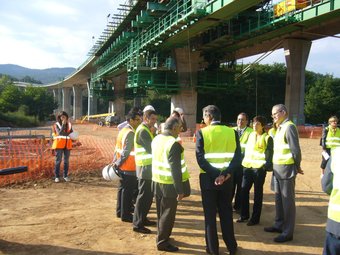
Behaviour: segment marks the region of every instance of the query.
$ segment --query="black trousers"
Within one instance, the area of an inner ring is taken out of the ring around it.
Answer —
[[[242,186],[243,172],[243,168],[240,164],[240,166],[236,168],[233,174],[233,187],[231,200],[232,199],[234,198],[234,206],[233,206],[235,210],[240,210],[241,208],[241,192]]]
[[[232,206],[231,202],[232,190],[232,179],[223,184],[224,187],[218,190],[216,189],[202,189],[201,185],[201,192],[203,208],[204,212],[205,224],[205,237],[207,250],[212,254],[219,254],[219,245],[216,222],[216,218],[217,212],[219,215],[222,234],[223,239],[229,251],[233,251],[237,248],[237,243],[234,235],[233,220]]]
[[[174,225],[178,202],[177,201],[177,197],[164,197],[164,196],[160,194],[156,194],[155,196],[157,212],[157,237],[156,241],[158,247],[164,247],[168,245],[170,236]]]
[[[321,169],[325,169],[328,161],[330,159],[325,160],[323,156],[322,157],[322,161],[320,167]],[[328,148],[326,150],[329,156],[330,154],[331,156],[331,150],[332,149]]]
[[[133,205],[133,192],[136,186],[137,180],[136,176],[132,175],[122,174],[122,178],[120,181],[120,183],[117,194],[117,200],[116,213],[119,218],[120,216],[122,220],[132,220],[132,216],[131,209]]]
[[[152,184],[152,180],[138,179],[138,193],[136,201],[134,213],[133,218],[133,226],[137,228],[139,228],[144,227],[144,223],[151,206],[153,198],[153,193],[151,189]]]
[[[263,186],[265,181],[266,175],[266,171],[262,168],[244,168],[242,185],[241,200],[241,218],[245,219],[249,217],[249,196],[250,190],[254,183],[254,199],[253,210],[251,220],[256,223],[259,223],[262,209],[263,199]]]

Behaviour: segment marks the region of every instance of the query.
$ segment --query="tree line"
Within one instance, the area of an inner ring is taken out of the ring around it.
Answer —
[[[28,86],[25,88],[21,88],[14,85],[12,80],[7,76],[1,76],[0,81],[0,126],[19,126],[26,127],[39,125],[41,121],[47,120],[49,117],[57,107],[52,94],[48,93],[47,89],[42,87]]]

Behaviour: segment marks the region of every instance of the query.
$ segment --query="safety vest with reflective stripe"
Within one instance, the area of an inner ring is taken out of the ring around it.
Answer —
[[[210,125],[201,129],[203,137],[205,154],[204,155],[205,159],[214,167],[222,171],[229,167],[230,162],[233,158],[235,153],[236,147],[235,133],[234,129],[228,127],[223,125]],[[206,172],[202,169],[200,169],[201,174]]]
[[[121,155],[123,151],[124,146],[125,147],[127,135],[131,132],[134,133],[134,130],[131,129],[130,126],[125,126],[119,133],[117,139],[115,151],[116,153],[116,159],[122,158],[121,157]],[[133,147],[128,157],[123,163],[120,167],[121,170],[126,171],[136,171],[135,156],[134,148]]]
[[[253,131],[253,129],[249,127],[246,127],[242,134],[239,138],[241,149],[242,154],[244,154],[246,146],[249,136]],[[234,127],[234,130],[238,131],[237,127]]]
[[[286,121],[285,123],[280,125],[280,128],[278,128],[276,134],[274,138],[274,146],[273,163],[279,165],[287,165],[294,164],[294,160],[289,145],[286,141],[285,137],[288,126],[292,125],[296,128],[295,124],[291,121]]]
[[[52,149],[66,149],[71,150],[72,148],[72,139],[68,136],[70,133],[72,129],[72,126],[70,122],[67,123],[67,131],[66,129],[67,134],[66,136],[62,135],[58,135],[57,129],[57,127],[60,131],[62,127],[60,123],[58,122],[57,121],[53,127],[53,140]]]
[[[146,125],[142,123],[143,124],[140,124],[136,130],[136,133],[134,139],[135,157],[135,161],[137,166],[147,166],[152,164],[152,154],[149,154],[142,145],[138,144],[137,141],[142,130],[143,132],[143,130],[147,131],[150,136],[151,140],[153,140],[154,136]]]
[[[152,154],[153,158],[152,163],[152,181],[159,183],[166,184],[174,184],[174,181],[171,172],[170,164],[168,159],[170,150],[173,145],[177,140],[172,136],[166,136],[162,134],[156,136],[152,142]],[[182,183],[188,180],[190,176],[184,158],[184,151],[181,154],[181,161]]]
[[[329,126],[325,144],[326,144],[326,148],[330,148],[331,149],[335,147],[339,147],[340,145],[340,129],[338,128],[336,128],[336,132],[335,133],[331,131],[333,127]]]
[[[330,197],[328,209],[328,218],[332,220],[340,223],[340,147],[339,147],[332,149],[332,154],[331,158],[332,158],[331,166],[331,170],[333,174],[333,188]]]
[[[257,139],[257,135],[255,131],[254,131],[249,136],[245,151],[245,155],[243,161],[242,160],[242,165],[247,168],[260,168],[266,163],[265,156],[265,152],[267,147],[268,139],[269,137],[267,133],[263,133],[259,139]]]

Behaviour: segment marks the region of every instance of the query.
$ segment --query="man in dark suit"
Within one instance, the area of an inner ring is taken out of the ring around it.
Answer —
[[[203,120],[207,126],[198,131],[196,135],[196,156],[198,164],[200,167],[200,184],[205,223],[205,230],[206,250],[208,254],[219,254],[219,244],[216,223],[216,216],[217,212],[219,215],[223,239],[230,253],[235,255],[237,248],[237,243],[235,239],[234,233],[232,211],[232,193],[233,183],[230,177],[235,168],[240,164],[241,154],[239,141],[236,131],[226,126],[220,124],[221,116],[220,110],[214,105],[210,105],[203,108]]]
[[[189,196],[190,192],[189,175],[186,164],[184,160],[184,150],[180,143],[176,140],[181,128],[180,119],[173,117],[167,119],[164,125],[164,132],[156,136],[152,142],[152,180],[154,183],[154,192],[155,196],[158,222],[157,227],[157,249],[161,251],[174,252],[178,251],[180,249],[168,242],[174,225],[178,201],[181,201],[184,197]]]
[[[301,152],[299,142],[299,138],[297,129],[294,123],[288,119],[288,111],[284,104],[279,104],[272,107],[272,117],[274,122],[278,128],[274,140],[273,171],[272,187],[274,188],[275,194],[275,203],[276,213],[274,225],[270,227],[265,227],[263,231],[270,232],[276,232],[281,234],[273,240],[280,243],[290,241],[292,240],[295,226],[296,209],[295,204],[295,180],[298,173],[303,174],[300,164],[301,162]]]

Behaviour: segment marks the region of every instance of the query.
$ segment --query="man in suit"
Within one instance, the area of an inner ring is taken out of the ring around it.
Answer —
[[[233,183],[231,177],[233,171],[240,163],[241,154],[239,141],[236,131],[226,126],[220,124],[221,116],[219,108],[214,105],[207,105],[203,110],[203,120],[207,126],[203,128],[196,133],[196,156],[198,164],[200,168],[200,185],[205,222],[205,230],[206,250],[208,254],[219,254],[219,244],[216,223],[216,216],[217,212],[219,215],[223,239],[230,253],[235,255],[237,248],[237,243],[235,239],[234,233],[232,211],[232,193]]]
[[[274,140],[273,169],[273,186],[275,193],[275,203],[276,213],[274,225],[270,227],[265,227],[263,231],[270,232],[276,232],[281,234],[274,238],[274,241],[280,243],[293,240],[293,236],[295,225],[296,210],[295,203],[295,180],[298,173],[303,174],[300,164],[301,162],[301,152],[299,142],[299,138],[297,129],[294,123],[288,119],[288,111],[284,104],[279,104],[272,107],[272,118],[277,127],[277,131]]]
[[[186,164],[184,160],[184,149],[176,139],[180,131],[181,127],[180,120],[174,117],[169,117],[165,123],[163,133],[156,136],[152,142],[152,180],[154,183],[154,189],[153,189],[155,196],[158,222],[157,227],[157,249],[161,251],[174,252],[178,251],[180,249],[168,242],[174,225],[178,201],[181,201],[184,197],[189,196],[190,192],[189,175]]]
[[[141,233],[148,234],[152,231],[144,226],[149,226],[154,225],[157,223],[148,220],[147,215],[150,209],[152,203],[153,195],[151,188],[152,184],[152,172],[151,170],[152,160],[151,143],[155,135],[152,131],[157,120],[157,115],[155,111],[150,109],[145,111],[144,110],[143,121],[138,127],[134,139],[135,156],[136,168],[136,173],[138,180],[138,195],[136,201],[134,213],[133,218],[133,231]]]
[[[243,167],[241,163],[244,156],[246,146],[248,139],[250,135],[253,131],[253,129],[249,127],[248,126],[249,119],[247,114],[243,112],[238,114],[237,121],[237,126],[233,129],[237,131],[237,132],[240,143],[241,151],[242,158],[239,165],[235,168],[232,178],[233,176],[233,189],[234,205],[233,207],[235,212],[239,213],[241,208],[241,195],[242,189],[243,171]]]

